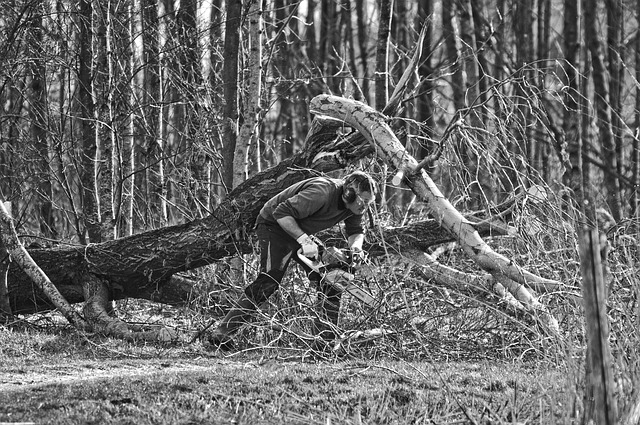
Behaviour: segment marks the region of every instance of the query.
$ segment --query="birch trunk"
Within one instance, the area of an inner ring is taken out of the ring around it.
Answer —
[[[472,224],[447,200],[424,170],[417,170],[418,162],[404,148],[391,129],[386,123],[386,117],[368,106],[356,101],[321,94],[310,101],[310,110],[314,113],[343,121],[364,135],[370,143],[376,147],[376,152],[386,163],[404,173],[407,184],[420,199],[428,204],[432,214],[443,227],[454,235],[466,253],[484,270],[503,282],[507,279],[516,283],[508,288],[516,299],[540,315],[543,323],[549,326],[551,330],[557,330],[557,324],[555,320],[524,285],[547,290],[554,289],[564,289],[565,285],[556,281],[540,277],[523,269],[504,256],[492,250],[480,236]]]
[[[0,323],[12,314],[11,304],[9,303],[7,279],[9,266],[11,259],[2,238],[0,236]],[[9,202],[2,204],[8,216],[10,216],[11,206]]]
[[[47,296],[55,307],[64,315],[67,320],[79,329],[89,329],[88,323],[75,311],[64,297],[60,293],[56,287],[38,265],[34,261],[19,240],[15,228],[12,218],[4,206],[4,203],[0,202],[0,242],[5,248],[7,252],[11,257],[19,266]]]
[[[262,81],[261,77],[262,71],[262,2],[258,0],[252,2],[248,12],[250,25],[248,45],[249,45],[249,60],[247,65],[248,71],[245,79],[247,83],[246,92],[246,102],[243,115],[245,119],[239,131],[239,135],[234,156],[233,179],[233,187],[237,186],[248,178],[249,168],[249,154],[252,145],[258,146],[258,117],[261,110],[260,103],[262,88]]]

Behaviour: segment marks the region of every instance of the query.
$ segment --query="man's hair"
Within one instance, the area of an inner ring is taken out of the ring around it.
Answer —
[[[350,186],[355,188],[359,192],[369,192],[375,196],[378,192],[377,185],[374,179],[368,174],[362,171],[354,171],[348,175],[344,178],[345,186],[349,187]]]

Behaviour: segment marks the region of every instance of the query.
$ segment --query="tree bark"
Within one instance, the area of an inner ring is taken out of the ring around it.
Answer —
[[[636,124],[632,145],[632,154],[630,159],[632,172],[631,180],[634,188],[630,197],[630,201],[631,213],[638,219],[640,212],[640,197],[638,193],[638,189],[640,182],[640,88],[637,84],[635,87],[635,111],[634,115]],[[635,60],[637,64],[640,59],[640,37],[636,37],[635,44]],[[636,0],[636,19],[640,19],[640,0]],[[635,71],[635,77],[637,81],[640,77],[640,66],[636,66]]]
[[[95,191],[96,185],[94,169],[97,149],[95,127],[94,102],[92,96],[92,54],[91,45],[93,37],[92,17],[93,11],[92,2],[88,0],[80,0],[78,6],[80,35],[79,33],[80,51],[79,55],[78,76],[79,80],[78,91],[80,114],[79,118],[81,131],[82,144],[80,176],[80,187],[83,223],[79,236],[80,240],[86,242],[86,231],[88,235],[88,243],[99,243],[102,239]]]
[[[24,247],[19,241],[12,218],[4,207],[4,203],[0,202],[0,243],[6,250],[13,260],[20,268],[37,286],[47,297],[55,307],[59,309],[69,322],[81,329],[88,328],[88,325],[82,317],[73,309],[65,298],[60,293],[56,287],[38,265],[34,262],[32,258]]]
[[[563,164],[565,168],[563,175],[563,182],[575,196],[567,195],[563,197],[568,209],[573,207],[573,201],[580,209],[583,204],[584,195],[582,191],[583,184],[582,177],[582,151],[581,122],[580,105],[577,100],[580,96],[579,73],[579,57],[580,47],[578,34],[579,16],[579,0],[565,0],[564,5],[564,27],[563,25],[565,57],[564,71],[567,79],[565,83],[567,88],[564,100],[566,107],[563,122],[563,131],[565,139],[561,141],[561,145],[565,151]]]
[[[355,0],[356,21],[357,43],[360,61],[362,69],[362,92],[364,96],[363,101],[369,103],[371,95],[370,94],[369,84],[368,59],[368,29],[365,23],[365,19],[364,0]]]
[[[225,54],[223,69],[224,99],[224,112],[223,137],[224,143],[222,151],[224,168],[223,173],[223,184],[225,185],[227,193],[233,188],[233,170],[235,150],[237,141],[238,115],[238,102],[237,98],[238,78],[238,61],[240,42],[240,25],[242,9],[242,0],[229,0],[226,4],[227,19],[226,17],[224,50]]]
[[[610,93],[607,81],[607,71],[603,54],[603,49],[599,37],[596,13],[598,2],[594,0],[585,0],[585,29],[587,46],[590,53],[592,62],[595,97],[594,107],[596,114],[603,159],[606,164],[604,184],[607,192],[606,199],[612,215],[616,221],[620,220],[623,214],[620,198],[620,185],[618,175],[615,171],[618,169],[614,136],[612,125],[612,112],[610,104]],[[597,146],[594,140],[593,146]]]
[[[9,266],[11,260],[8,252],[2,238],[0,238],[0,323],[12,315],[11,304],[10,306],[8,295],[8,289],[7,278]],[[10,217],[11,212],[11,204],[7,202],[3,206]]]
[[[389,74],[388,70],[389,62],[388,64],[389,45],[390,29],[392,17],[392,12],[393,0],[380,0],[379,5],[379,24],[377,37],[376,52],[375,103],[378,110],[382,110],[387,103],[388,97]]]
[[[606,308],[606,285],[603,273],[603,265],[600,253],[600,237],[597,230],[585,226],[580,232],[580,242],[581,274],[583,278],[583,296],[584,300],[587,346],[587,352],[585,365],[587,378],[584,403],[585,405],[583,423],[594,423],[604,425],[614,425],[617,415],[617,405],[614,397],[615,389],[613,382],[613,373],[611,349],[609,345],[609,325]]]
[[[30,21],[30,28],[28,40],[30,53],[33,59],[30,63],[30,83],[29,88],[30,106],[29,110],[31,121],[31,134],[37,156],[33,161],[36,166],[32,171],[41,176],[37,196],[37,214],[40,224],[40,230],[45,238],[57,238],[57,233],[53,214],[52,189],[49,155],[49,148],[47,136],[47,95],[45,57],[43,50],[43,31],[42,20],[44,4],[39,3],[35,6],[36,10]]]
[[[246,180],[249,174],[250,158],[249,153],[251,149],[259,146],[258,139],[259,115],[261,111],[260,101],[262,93],[262,20],[263,13],[261,0],[256,0],[251,2],[248,13],[249,23],[249,34],[247,43],[249,51],[246,74],[245,101],[243,113],[244,119],[239,131],[239,138],[240,143],[236,143],[236,147],[234,156],[233,187],[237,186]]]
[[[513,285],[509,284],[509,291],[521,302],[540,315],[540,319],[551,331],[556,332],[558,327],[557,322],[529,291],[523,285],[532,286],[536,289],[564,289],[565,285],[559,282],[537,276],[523,269],[504,256],[494,252],[479,235],[477,231],[452,205],[442,194],[424,170],[418,168],[418,163],[403,147],[386,123],[386,117],[360,102],[324,95],[320,95],[312,100],[310,107],[315,114],[326,115],[334,119],[340,119],[365,136],[376,148],[377,155],[392,167],[404,172],[407,184],[419,198],[429,205],[432,214],[442,226],[454,235],[465,251],[481,268],[493,275],[498,279],[513,281]]]

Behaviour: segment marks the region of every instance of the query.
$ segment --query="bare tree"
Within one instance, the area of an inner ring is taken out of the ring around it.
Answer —
[[[262,19],[263,13],[261,0],[253,0],[250,5],[248,11],[249,28],[247,42],[249,52],[244,82],[244,103],[242,115],[244,119],[239,131],[239,138],[240,143],[236,143],[236,147],[234,155],[234,169],[233,188],[246,180],[249,174],[250,162],[254,163],[258,162],[258,172],[260,152],[258,138],[259,115],[261,111],[262,81],[262,42],[263,24]],[[257,152],[256,157],[250,158],[249,154],[252,149]]]
[[[355,0],[356,22],[357,43],[362,72],[362,92],[366,101],[370,101],[369,74],[369,52],[368,33],[369,29],[365,21],[364,16],[365,12],[364,7],[364,0]]]
[[[630,199],[631,203],[631,213],[636,217],[638,217],[640,213],[640,199],[638,191],[638,186],[640,183],[640,86],[636,85],[635,92],[635,120],[637,124],[633,137],[632,148],[632,154],[630,159],[632,170],[632,178],[631,180],[634,186]],[[635,44],[635,59],[636,63],[640,63],[640,37],[636,37]],[[640,0],[636,2],[636,19],[640,19]],[[640,81],[640,66],[636,66],[635,73],[636,80]]]
[[[375,104],[378,109],[382,110],[388,101],[389,91],[389,56],[390,29],[392,17],[393,17],[392,10],[393,0],[380,0],[379,5],[379,23],[376,46],[375,89]]]
[[[223,183],[229,192],[233,187],[233,166],[237,140],[238,124],[238,59],[240,44],[240,40],[242,5],[242,0],[228,0],[226,7],[226,15],[225,38],[224,50],[225,54],[223,67],[224,97],[225,104],[224,111],[223,136],[223,162],[224,166],[223,175]]]
[[[38,177],[37,203],[36,208],[39,218],[40,230],[46,238],[57,238],[57,233],[53,214],[51,173],[48,137],[48,105],[45,62],[45,49],[43,35],[43,16],[45,12],[43,2],[34,3],[28,39],[28,43],[31,59],[30,70],[29,110],[31,121],[31,132],[35,154],[34,162],[37,166],[34,172]]]
[[[563,175],[563,182],[574,195],[565,197],[567,204],[577,200],[577,205],[582,205],[583,194],[582,171],[582,155],[583,151],[580,108],[580,99],[581,94],[579,68],[579,58],[580,48],[578,39],[579,33],[579,0],[565,0],[564,5],[564,55],[565,59],[564,68],[565,83],[567,88],[564,100],[566,108],[563,120],[563,131],[565,139],[559,142],[565,150],[565,171]]]
[[[619,176],[616,171],[618,168],[614,135],[612,124],[612,111],[610,101],[610,91],[607,82],[607,70],[605,66],[604,53],[598,34],[600,34],[600,28],[598,27],[596,13],[598,6],[598,0],[586,0],[584,13],[585,21],[585,38],[592,62],[594,91],[594,107],[596,115],[602,157],[605,164],[604,171],[605,176],[604,183],[606,190],[606,199],[613,218],[617,221],[622,218],[622,208],[620,198],[620,189]],[[593,146],[599,146],[595,142]]]
[[[623,19],[623,5],[621,0],[605,0],[606,7],[607,19],[606,27],[607,31],[607,45],[606,52],[602,52],[606,57],[608,77],[611,114],[611,125],[612,129],[616,155],[616,171],[618,175],[624,175],[623,166],[625,162],[625,152],[622,138],[623,124],[620,118],[622,111],[621,99],[622,93],[623,65],[625,48],[622,42],[626,20]]]
[[[431,47],[433,34],[431,16],[433,5],[432,1],[419,2],[419,9],[416,21],[417,27],[423,29],[425,35],[425,39],[423,43],[421,56],[422,60],[418,69],[421,81],[419,86],[420,91],[416,99],[416,113],[417,121],[426,124],[420,128],[424,129],[424,137],[418,140],[415,157],[422,158],[434,149],[435,133],[435,120],[433,108],[433,83],[434,77],[432,74],[433,70],[431,62],[432,45]]]
[[[95,112],[92,90],[92,48],[91,44],[93,39],[93,5],[91,0],[79,0],[78,5],[79,48],[78,81],[78,99],[79,115],[77,119],[80,130],[81,150],[78,173],[79,177],[79,190],[81,197],[83,232],[79,236],[83,243],[89,242],[94,243],[100,242],[102,238],[96,198],[96,154],[97,150]],[[88,241],[84,232],[87,231]]]

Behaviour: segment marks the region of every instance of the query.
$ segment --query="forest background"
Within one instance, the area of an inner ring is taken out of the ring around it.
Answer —
[[[389,121],[407,150],[419,160],[437,152],[438,158],[427,171],[459,211],[491,211],[494,206],[521,196],[537,198],[515,215],[520,239],[531,250],[540,249],[562,269],[575,267],[573,230],[586,222],[607,232],[620,262],[611,272],[610,289],[625,307],[614,323],[621,332],[636,320],[635,258],[640,170],[638,71],[640,2],[616,0],[460,1],[355,0],[255,1],[140,0],[123,2],[7,0],[0,12],[0,99],[0,197],[9,203],[23,242],[34,248],[60,244],[95,244],[208,216],[243,181],[301,151],[311,122],[310,101],[322,92],[359,100],[382,112],[419,46],[421,59],[414,73],[414,83]],[[357,163],[385,183],[376,210],[376,221],[398,227],[429,213],[410,191],[391,183],[395,172],[372,155]],[[624,345],[622,370],[633,377],[638,364],[626,358],[634,350]],[[631,393],[632,384],[619,391]],[[519,260],[527,262],[528,251]]]
[[[283,1],[255,2],[142,1],[121,2],[9,1],[2,10],[2,99],[0,169],[0,188],[4,201],[10,201],[21,228],[47,238],[92,243],[205,216],[229,191],[250,176],[281,161],[300,149],[310,124],[309,102],[316,94],[329,93],[361,100],[381,111],[406,67],[422,29],[426,34],[416,87],[403,101],[403,112],[392,118],[407,131],[402,140],[419,160],[442,144],[444,157],[430,172],[445,194],[463,209],[499,203],[519,189],[541,182],[571,199],[584,187],[597,206],[606,209],[616,221],[636,214],[638,173],[637,42],[637,3],[620,1],[452,2]],[[385,193],[381,208],[402,217],[412,197],[391,190]]]

